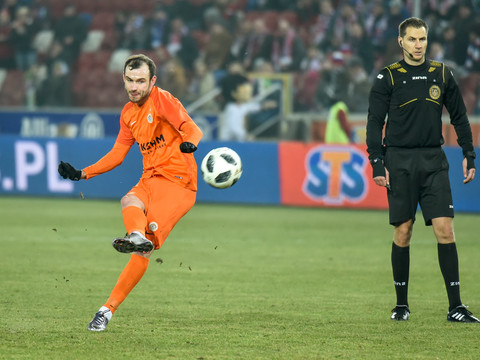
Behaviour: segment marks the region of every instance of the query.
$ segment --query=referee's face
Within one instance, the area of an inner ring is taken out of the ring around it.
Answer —
[[[418,65],[422,64],[425,60],[425,56],[427,47],[427,32],[424,27],[418,28],[412,27],[408,27],[404,37],[398,37],[399,44],[402,48],[404,53],[404,58],[407,63],[411,65]]]

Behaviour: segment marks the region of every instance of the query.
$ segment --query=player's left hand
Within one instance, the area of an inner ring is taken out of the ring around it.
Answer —
[[[196,151],[197,149],[197,147],[192,143],[188,142],[184,142],[180,144],[180,151],[183,153],[192,153]]]
[[[464,184],[471,182],[474,179],[475,175],[475,167],[474,158],[472,157],[465,157],[462,163],[464,180],[463,181]]]

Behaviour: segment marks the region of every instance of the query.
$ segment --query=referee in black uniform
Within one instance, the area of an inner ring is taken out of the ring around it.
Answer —
[[[408,320],[410,313],[408,302],[409,264],[410,260],[409,249],[417,207],[420,203],[426,226],[431,225],[438,243],[438,259],[446,287],[449,301],[448,321],[470,323],[480,323],[463,304],[460,297],[458,259],[453,227],[454,211],[448,173],[449,165],[441,146],[444,142],[442,135],[442,111],[444,105],[448,111],[464,156],[463,165],[464,184],[472,181],[475,174],[475,155],[472,139],[472,134],[464,103],[458,86],[450,70],[442,63],[426,60],[428,25],[421,19],[413,17],[405,20],[399,25],[398,43],[404,54],[404,59],[385,68],[378,75],[370,91],[366,142],[373,173],[374,182],[379,186],[386,187],[389,206],[389,220],[394,229],[391,259],[397,303],[391,314],[391,320]],[[387,115],[385,134],[382,142],[382,133]]]

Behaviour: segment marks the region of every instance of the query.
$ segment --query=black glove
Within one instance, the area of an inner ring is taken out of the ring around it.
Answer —
[[[183,153],[192,153],[196,151],[197,149],[197,147],[193,144],[189,142],[184,142],[180,144],[180,151]]]
[[[372,166],[373,174],[373,178],[381,176],[382,177],[386,177],[385,166],[384,168],[383,161],[379,158],[377,158],[370,161]]]
[[[75,169],[71,164],[61,161],[58,167],[58,171],[61,176],[65,179],[69,179],[75,181],[79,181],[81,178],[82,171],[80,170]]]

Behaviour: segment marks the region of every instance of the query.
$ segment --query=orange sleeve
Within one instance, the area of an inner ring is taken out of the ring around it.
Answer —
[[[200,128],[195,124],[193,120],[191,120],[184,122],[181,126],[179,130],[180,130],[182,134],[183,140],[195,144],[193,145],[198,146],[198,144],[203,135],[203,134]]]
[[[123,119],[128,115],[124,115],[125,113],[123,110],[121,115],[120,122],[120,129],[117,137],[116,142],[127,145],[132,145],[136,142],[130,130]]]
[[[87,180],[93,177],[109,171],[120,165],[129,151],[132,146],[122,143],[118,138],[111,150],[107,154],[94,164],[87,167],[83,170],[86,176],[86,180]]]

